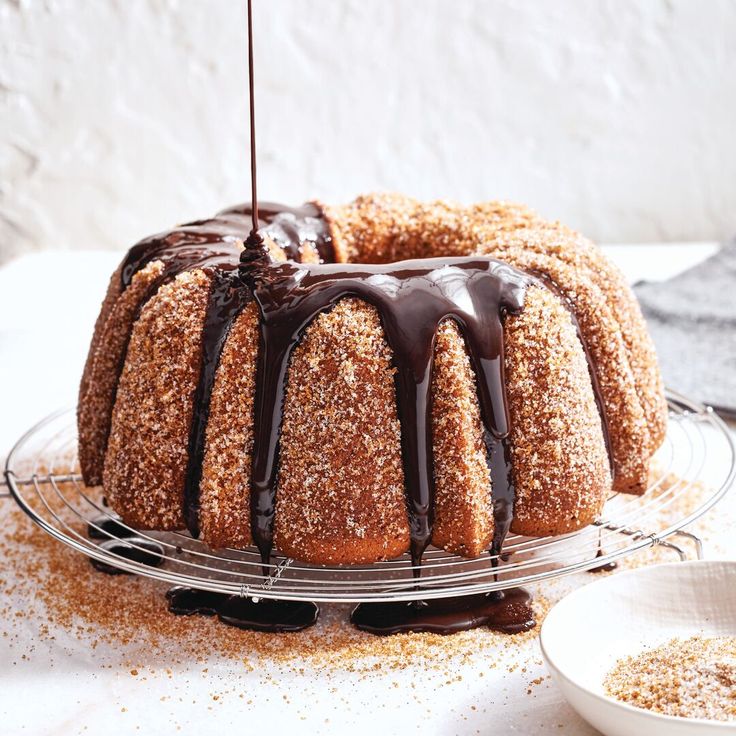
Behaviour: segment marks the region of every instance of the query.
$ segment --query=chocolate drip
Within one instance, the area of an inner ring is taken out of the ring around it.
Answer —
[[[264,251],[244,250],[242,273],[260,308],[260,345],[256,376],[253,461],[251,472],[251,533],[265,564],[272,550],[280,431],[289,358],[305,329],[317,315],[333,307],[341,299],[354,296],[377,307],[387,341],[394,355],[397,408],[401,429],[403,466],[409,518],[412,560],[416,567],[431,539],[434,508],[434,488],[432,446],[431,392],[434,347],[437,329],[443,320],[453,319],[463,335],[477,378],[478,396],[491,470],[495,528],[494,543],[499,549],[513,514],[514,489],[510,471],[509,420],[505,391],[502,319],[505,313],[517,313],[522,309],[525,292],[532,279],[522,272],[493,259],[474,257],[418,260],[384,265],[308,265],[271,263]]]
[[[96,539],[107,540],[111,538],[121,539],[135,535],[135,532],[123,524],[121,518],[116,515],[114,516],[102,515],[91,520],[87,527],[87,534],[90,539]]]
[[[98,546],[101,549],[129,560],[154,567],[158,567],[163,563],[164,555],[163,548],[155,541],[133,536],[126,536],[124,540],[114,539],[109,539]],[[126,570],[90,557],[90,562],[95,569],[110,575],[130,574]]]
[[[247,218],[233,215],[224,217],[218,216],[212,219],[196,221],[142,240],[130,249],[122,265],[121,272],[121,284],[124,290],[129,286],[134,275],[152,261],[161,261],[164,266],[161,280],[165,280],[185,271],[207,266],[213,268],[218,266],[231,267],[237,263],[243,241],[247,234]]]
[[[266,632],[296,632],[312,626],[318,618],[319,609],[314,603],[294,601],[265,599],[255,602],[250,598],[239,597],[182,587],[174,587],[167,592],[168,610],[177,615],[195,615],[216,616],[222,623],[240,628]]]
[[[185,477],[183,509],[186,526],[195,539],[199,534],[199,493],[211,396],[221,352],[232,323],[249,299],[249,292],[238,279],[237,272],[217,270],[212,273],[212,281],[202,333],[200,371],[193,401],[193,411],[190,428],[187,464]]]
[[[362,603],[353,610],[350,620],[357,628],[378,635],[414,632],[426,632],[445,635],[483,626],[505,633],[514,634],[529,630],[536,625],[530,594],[523,588],[512,588],[501,592],[484,595],[471,595],[429,600],[418,605],[414,602],[374,603]]]
[[[484,434],[484,440],[486,447],[486,459],[491,479],[494,526],[492,542],[490,551],[492,566],[497,568],[501,553],[503,543],[510,529],[514,514],[515,489],[513,480],[511,450],[507,435],[499,438],[485,429]]]
[[[616,561],[610,561],[594,567],[593,567],[588,570],[591,573],[596,573],[611,572],[618,568],[618,565]],[[596,554],[596,559],[603,557],[604,553],[600,545]]]

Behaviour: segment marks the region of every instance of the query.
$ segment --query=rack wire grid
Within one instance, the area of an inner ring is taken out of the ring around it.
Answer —
[[[686,559],[685,551],[667,539],[677,533],[691,538],[698,557],[702,556],[702,542],[683,528],[702,515],[726,494],[736,475],[736,447],[727,426],[710,408],[669,390],[669,424],[666,440],[655,456],[656,471],[645,496],[611,495],[600,518],[592,525],[577,532],[557,537],[533,538],[510,535],[495,569],[488,554],[471,560],[430,547],[425,554],[419,582],[414,578],[409,556],[362,566],[315,566],[276,554],[264,572],[257,550],[213,549],[185,533],[143,531],[120,525],[130,537],[119,540],[125,547],[143,549],[153,541],[161,547],[163,561],[157,568],[138,562],[100,546],[108,539],[120,539],[120,528],[113,533],[99,526],[100,520],[116,517],[103,503],[100,489],[83,485],[76,458],[76,427],[73,409],[61,410],[38,423],[19,439],[6,461],[5,475],[7,490],[0,489],[0,495],[12,496],[23,511],[45,532],[91,558],[129,572],[188,587],[246,597],[325,602],[373,602],[437,598],[489,592],[591,569],[652,545],[665,545]],[[682,499],[691,498],[697,483],[701,493],[693,507]],[[726,458],[715,469],[709,459],[716,456]],[[89,538],[90,524],[101,539]]]

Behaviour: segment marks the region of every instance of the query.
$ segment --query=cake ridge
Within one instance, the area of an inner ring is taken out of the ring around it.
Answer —
[[[183,493],[183,515],[187,528],[193,537],[198,537],[200,532],[199,499],[205,449],[205,442],[212,391],[223,346],[233,322],[252,298],[249,290],[240,283],[237,272],[231,269],[223,271],[214,269],[202,328],[200,369],[193,401],[194,406],[188,440],[188,454]]]
[[[588,367],[593,392],[601,422],[601,427],[606,447],[612,477],[615,481],[616,474],[606,405],[604,400],[599,378],[597,364],[593,356],[587,339],[581,327],[572,302],[561,287],[550,275],[543,273],[537,269],[527,269],[527,273],[534,276],[538,280],[559,299],[569,312],[572,321],[583,350]]]

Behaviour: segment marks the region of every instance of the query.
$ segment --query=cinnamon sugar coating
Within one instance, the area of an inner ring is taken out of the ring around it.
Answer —
[[[90,374],[92,369],[101,337],[101,334],[107,322],[109,315],[122,291],[121,278],[122,266],[118,266],[111,276],[100,310],[93,329],[93,335],[80,384],[79,394],[80,400],[87,392],[91,378]]]
[[[646,421],[650,437],[649,451],[654,452],[664,439],[667,425],[667,409],[662,380],[653,343],[649,335],[638,303],[619,268],[612,262],[588,239],[558,222],[536,225],[537,236],[524,237],[524,231],[518,231],[508,238],[523,242],[525,248],[561,260],[574,269],[583,272],[603,293],[613,316],[618,323],[622,337],[627,349],[627,356]],[[506,236],[501,235],[494,250],[501,256]]]
[[[366,263],[388,263],[393,261],[444,256],[462,256],[474,253],[480,244],[496,233],[523,228],[542,221],[526,206],[502,202],[492,202],[466,207],[447,201],[422,202],[400,194],[381,193],[361,196],[345,206],[322,205],[331,227],[333,242],[338,261]]]
[[[589,241],[558,224],[547,223],[523,206],[492,202],[463,208],[448,202],[421,203],[400,195],[368,195],[342,207],[323,206],[338,261],[377,262],[436,256],[488,255],[537,273],[554,287],[530,286],[522,313],[505,319],[506,372],[516,504],[512,531],[533,536],[566,533],[594,521],[612,487],[608,457],[586,358],[570,313],[572,307],[594,362],[609,425],[616,489],[638,493],[645,487],[650,457],[662,439],[667,416],[659,369],[636,302],[620,274]],[[376,309],[351,297],[313,320],[291,358],[284,409],[276,502],[275,543],[285,555],[320,564],[360,563],[397,556],[410,547],[392,361]],[[122,295],[114,275],[99,319],[80,391],[80,456],[87,482],[98,482],[104,459],[103,485],[112,505],[130,525],[173,530],[183,527],[182,503],[192,405],[201,363],[201,335],[211,278],[201,270],[187,271],[161,287],[140,310],[140,303],[163,266],[155,261],[139,272]],[[473,370],[458,326],[448,320],[437,330],[432,391],[433,447],[436,493],[433,544],[462,555],[475,557],[489,547],[493,532],[491,490]],[[259,310],[252,302],[235,320],[226,339],[213,386],[200,487],[200,526],[203,539],[214,547],[251,545],[249,497]],[[130,334],[130,343],[116,395],[114,382]]]
[[[503,251],[502,257],[511,264],[521,268],[542,273],[551,279],[570,301],[582,334],[591,353],[605,410],[611,445],[612,459],[616,478],[615,491],[637,492],[646,488],[650,455],[649,448],[650,440],[646,421],[639,397],[620,328],[612,313],[604,294],[593,284],[586,274],[550,257],[529,251],[517,246]],[[496,250],[488,254],[496,256]]]
[[[255,387],[256,359],[258,347],[258,311],[255,303],[250,303],[234,321],[222,351],[212,391],[200,488],[200,527],[203,540],[215,547],[244,547],[252,544],[250,525],[250,477],[253,442],[253,410]]]
[[[587,363],[580,349],[577,334],[566,309],[553,294],[544,289],[532,287],[527,294],[522,314],[508,317],[505,327],[506,347],[506,376],[511,425],[511,440],[516,498],[512,531],[529,536],[556,535],[576,530],[592,522],[600,513],[611,486],[607,452],[600,428],[600,419],[589,379]]]
[[[211,279],[201,271],[183,272],[164,286],[147,302],[133,328],[114,407],[103,475],[103,485],[110,504],[127,523],[140,528],[170,530],[183,528],[183,489],[187,464],[189,431],[193,410],[193,398],[199,373],[201,356],[201,335]]]
[[[450,321],[444,321],[438,330],[435,351],[432,394],[433,448],[436,499],[433,544],[449,551],[470,557],[477,556],[490,546],[494,529],[491,495],[491,482],[488,468],[474,373],[467,354],[464,341],[456,325]]]
[[[115,271],[96,327],[83,378],[78,405],[79,459],[85,483],[95,485],[102,482],[104,461],[110,427],[111,417],[117,389],[117,379],[138,310],[149,290],[161,274],[162,266],[161,262],[153,262],[134,276],[129,288],[120,294],[120,268]]]

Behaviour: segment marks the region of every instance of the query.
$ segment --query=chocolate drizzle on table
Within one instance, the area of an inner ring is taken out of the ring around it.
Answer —
[[[164,550],[158,543],[150,539],[136,536],[126,536],[122,538],[113,538],[101,543],[98,547],[105,552],[133,562],[147,565],[153,567],[159,567],[164,561]],[[127,570],[90,557],[90,562],[95,569],[110,575],[130,574]]]
[[[359,629],[378,635],[386,635],[411,632],[424,632],[447,635],[482,626],[508,634],[515,634],[530,630],[536,625],[534,613],[531,607],[531,595],[523,588],[513,588],[502,591],[494,592],[485,595],[467,595],[416,602],[364,603],[357,606],[351,614],[351,622]]]
[[[107,540],[113,538],[119,539],[135,535],[134,530],[124,524],[119,516],[104,514],[90,520],[87,527],[87,534],[90,539],[96,539]]]
[[[217,616],[218,620],[228,625],[251,630],[275,633],[300,631],[315,624],[319,615],[319,609],[314,603],[297,601],[263,599],[258,601],[249,598],[212,592],[177,586],[167,591],[168,610],[175,615],[192,615]]]

